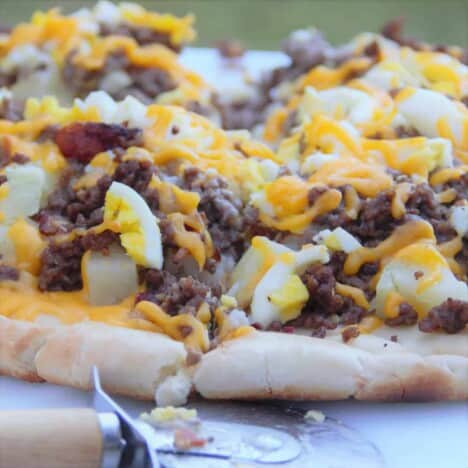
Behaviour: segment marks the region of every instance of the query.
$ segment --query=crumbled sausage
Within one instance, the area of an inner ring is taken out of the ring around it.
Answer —
[[[428,312],[427,316],[420,321],[418,325],[420,330],[423,332],[429,333],[437,331],[445,331],[446,333],[453,334],[463,330],[468,323],[468,302],[465,301],[448,298],[445,302],[433,308]]]

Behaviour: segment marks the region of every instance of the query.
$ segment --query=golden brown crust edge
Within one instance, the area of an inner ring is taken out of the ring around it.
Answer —
[[[0,374],[7,375],[35,382],[43,381],[87,390],[91,388],[91,369],[94,364],[99,367],[103,387],[110,392],[134,398],[145,399],[154,399],[156,389],[168,378],[185,369],[186,351],[182,343],[177,342],[164,335],[110,326],[94,322],[50,328],[31,323],[0,317]]]
[[[338,340],[327,340],[269,332],[255,332],[245,337],[226,342],[218,348],[204,355],[194,375],[195,388],[203,397],[216,399],[265,398],[308,400],[330,400],[352,398],[363,400],[386,400],[390,401],[413,400],[460,400],[468,398],[468,356],[447,354],[420,355],[381,337],[363,336],[346,345]],[[157,387],[168,378],[185,368],[186,352],[183,345],[163,335],[109,326],[93,322],[52,328],[0,317],[0,373],[31,381],[43,381],[85,389],[90,389],[90,371],[93,364],[100,368],[104,387],[111,392],[139,399],[153,399]]]
[[[43,381],[43,379],[38,375],[34,359],[39,349],[43,346],[50,331],[50,329],[34,324],[12,320],[0,316],[0,374],[14,377],[33,382]]]
[[[402,346],[377,337],[364,336],[354,344],[345,344],[336,340],[322,339],[269,332],[255,332],[243,338],[226,342],[220,347],[204,356],[194,375],[195,388],[203,397],[216,399],[235,398],[260,398],[322,400],[331,400],[352,398],[360,400],[397,401],[460,400],[468,399],[468,357],[459,355],[422,355],[405,350]]]

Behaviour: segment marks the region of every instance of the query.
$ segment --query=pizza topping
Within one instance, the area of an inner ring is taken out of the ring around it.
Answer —
[[[190,348],[196,350],[207,351],[209,348],[209,336],[206,327],[192,315],[184,313],[179,315],[171,316],[164,311],[156,304],[146,301],[141,301],[135,307],[136,311],[140,313],[149,321],[158,327],[164,333],[176,340],[182,341]]]
[[[45,173],[41,168],[33,164],[19,165],[12,164],[5,169],[6,183],[1,185],[0,198],[0,221],[10,224],[15,220],[22,217],[34,215],[39,211],[46,184]]]
[[[137,129],[126,128],[125,126],[111,125],[103,123],[74,123],[60,129],[55,136],[55,141],[61,152],[66,158],[73,159],[85,164],[90,162],[93,157],[99,153],[116,148],[127,148],[131,146],[138,146],[141,142],[141,131]]]
[[[38,279],[39,289],[43,291],[73,291],[81,289],[83,284],[82,275],[81,264],[83,256],[86,250],[100,251],[105,250],[112,244],[118,241],[118,236],[111,231],[107,230],[97,234],[91,233],[81,237],[77,237],[59,242],[55,241],[50,242],[46,248],[42,251],[40,269]]]
[[[302,308],[309,298],[309,293],[298,275],[309,265],[318,262],[323,263],[328,261],[327,249],[322,246],[306,246],[299,252],[290,251],[279,255],[278,260],[274,260],[272,265],[260,278],[253,292],[250,317],[251,321],[265,327],[275,320],[279,320],[283,323],[298,317]]]
[[[133,260],[117,245],[110,245],[106,252],[88,250],[83,256],[81,264],[81,274],[83,281],[83,287],[88,296],[89,303],[93,305],[102,305],[115,304],[136,293],[138,286],[138,282],[137,267]]]
[[[23,218],[20,218],[4,230],[6,239],[2,239],[3,247],[0,251],[7,261],[13,261],[20,269],[33,275],[37,275],[41,266],[41,257],[45,244],[39,233],[35,224]]]
[[[376,305],[377,313],[391,325],[403,323],[412,324],[416,322],[417,317],[422,318],[433,308],[441,304],[448,297],[465,302],[468,297],[468,288],[465,282],[457,280],[451,271],[446,260],[438,251],[434,245],[428,242],[418,242],[401,249],[385,267],[377,284],[376,293]]]
[[[159,425],[163,424],[177,420],[186,421],[198,421],[198,415],[196,409],[190,409],[182,407],[177,408],[173,406],[165,406],[163,407],[154,408],[150,413],[142,413],[140,416],[141,419],[150,423]]]
[[[158,269],[162,269],[163,259],[161,233],[158,224],[158,220],[151,212],[143,198],[135,191],[128,186],[118,182],[113,182],[106,194],[104,209],[104,227],[120,233],[120,241],[129,256],[139,265]]]
[[[72,52],[66,57],[63,72],[63,80],[68,83],[74,95],[84,97],[97,88],[107,93],[115,99],[124,99],[127,95],[146,103],[152,102],[158,96],[177,88],[177,83],[165,69],[134,66],[131,61],[123,51],[117,49],[114,51],[110,50],[102,66],[97,69],[89,69],[76,62],[76,53]]]
[[[349,253],[361,247],[359,241],[345,230],[339,227],[331,231],[327,229],[321,231],[314,237],[314,241],[325,245],[331,250],[340,250]]]
[[[208,310],[217,303],[216,290],[211,288],[190,276],[178,278],[169,272],[149,269],[144,274],[144,279],[146,287],[146,291],[137,296],[137,301],[143,300],[152,302],[158,305],[166,312],[170,315],[176,315],[181,313],[195,315],[203,310],[204,303],[208,303]]]
[[[453,227],[457,233],[460,237],[466,236],[468,232],[468,203],[466,200],[464,204],[456,205],[452,206],[450,217],[450,221]]]
[[[463,305],[466,300],[466,248],[464,223],[466,188],[467,113],[461,101],[466,92],[466,71],[458,61],[458,51],[409,50],[376,34],[362,34],[343,48],[333,48],[315,30],[293,34],[285,46],[292,62],[229,96],[216,96],[198,76],[180,66],[177,56],[164,46],[178,49],[190,36],[188,23],[133,7],[102,4],[67,18],[56,12],[36,15],[31,22],[0,40],[0,81],[13,89],[1,94],[0,119],[0,212],[12,195],[10,171],[30,168],[43,177],[28,208],[0,218],[1,261],[20,270],[19,282],[4,281],[0,290],[3,314],[33,321],[45,311],[67,324],[89,319],[160,332],[185,343],[195,356],[223,340],[239,338],[257,328],[287,332],[309,329],[308,334],[321,337],[338,327],[345,341],[382,326],[419,326],[427,331],[452,332],[464,329]],[[65,88],[58,98],[30,99],[16,118],[9,109],[19,88],[44,75]],[[271,147],[254,140],[248,131],[226,132],[203,117],[185,111],[186,106],[233,127],[264,124],[264,137]],[[99,90],[65,108],[58,101],[93,90]],[[176,379],[167,384],[168,393],[183,384]]]
[[[185,187],[190,191],[194,191],[200,194],[199,210],[204,213],[208,221],[208,229],[211,235],[216,248],[223,252],[230,251],[237,259],[244,246],[244,241],[242,216],[243,202],[236,193],[230,188],[226,179],[216,176],[210,176],[195,167],[190,167],[185,170],[183,175]]]
[[[19,278],[19,272],[16,268],[6,265],[4,265],[0,264],[0,282],[5,281],[17,281]]]
[[[350,326],[345,328],[342,332],[342,338],[345,343],[359,336],[360,332],[359,327],[355,326]]]
[[[446,301],[430,310],[425,318],[419,322],[419,330],[428,333],[442,330],[448,333],[456,333],[464,329],[468,322],[468,300],[459,300],[448,298]]]
[[[397,303],[398,309],[397,315],[395,317],[387,318],[385,321],[386,324],[392,326],[409,325],[413,325],[417,323],[418,319],[418,315],[414,308],[410,304],[402,302]]]
[[[366,298],[359,294],[356,295],[352,288],[337,282],[332,268],[327,265],[310,265],[301,276],[309,292],[309,299],[302,311],[301,315],[293,324],[297,326],[302,326],[306,328],[318,329],[322,327],[326,330],[336,328],[338,324],[348,325],[360,322],[363,317],[368,313],[369,305]]]
[[[20,100],[14,99],[11,93],[4,93],[4,88],[0,88],[0,118],[15,122],[23,119],[24,103]]]

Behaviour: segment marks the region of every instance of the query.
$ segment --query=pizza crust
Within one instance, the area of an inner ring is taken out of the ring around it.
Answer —
[[[330,400],[352,398],[366,400],[451,400],[468,398],[468,357],[448,354],[425,356],[407,350],[402,346],[374,336],[363,336],[350,345],[334,339],[324,339],[273,332],[254,332],[244,337],[223,343],[220,347],[204,355],[194,375],[195,388],[203,397],[220,399],[235,398],[265,398],[309,400]]]
[[[90,376],[92,365],[98,365],[104,387],[110,392],[140,399],[157,399],[160,403],[183,402],[191,390],[193,381],[195,388],[203,397],[215,399],[264,398],[307,400],[329,400],[353,398],[363,400],[451,400],[468,398],[468,346],[463,344],[466,333],[459,335],[425,335],[421,339],[434,336],[436,345],[432,351],[427,345],[418,353],[406,346],[404,341],[396,343],[377,335],[362,335],[344,345],[339,335],[323,339],[273,332],[253,332],[241,338],[225,342],[215,349],[204,355],[192,374],[186,363],[187,353],[183,344],[161,334],[110,326],[95,322],[87,322],[75,325],[52,327],[0,317],[0,373],[35,382],[45,381],[87,390],[91,388]],[[454,347],[452,338],[457,338],[458,347]]]
[[[44,380],[38,375],[34,359],[38,351],[44,344],[48,335],[51,330],[45,327],[30,323],[13,320],[0,316],[0,374],[7,375],[33,382]]]
[[[32,381],[45,381],[56,384],[70,386],[86,390],[91,388],[91,371],[93,364],[99,368],[102,384],[107,391],[139,399],[154,399],[156,390],[167,379],[186,368],[185,364],[187,353],[183,344],[161,334],[110,326],[95,322],[88,322],[75,325],[49,328],[32,323],[19,321],[0,317],[0,373]],[[186,391],[190,391],[189,385]]]

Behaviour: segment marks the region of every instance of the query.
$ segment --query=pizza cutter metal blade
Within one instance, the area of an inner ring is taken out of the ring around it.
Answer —
[[[297,458],[301,452],[301,445],[295,437],[282,430],[266,425],[257,425],[245,422],[229,422],[229,415],[223,416],[224,420],[213,421],[203,418],[199,437],[208,441],[202,448],[193,448],[189,450],[181,450],[174,445],[174,427],[161,427],[155,428],[140,420],[133,420],[101,387],[98,370],[94,367],[93,372],[94,394],[94,405],[99,414],[106,413],[114,413],[119,419],[122,437],[118,444],[109,440],[109,449],[114,449],[119,446],[121,450],[121,460],[118,466],[125,467],[160,467],[158,456],[171,455],[173,460],[168,459],[162,466],[167,466],[177,460],[187,462],[187,458],[203,459],[204,467],[208,458],[214,463],[223,461],[262,464],[284,464]],[[204,405],[200,401],[199,408]]]

